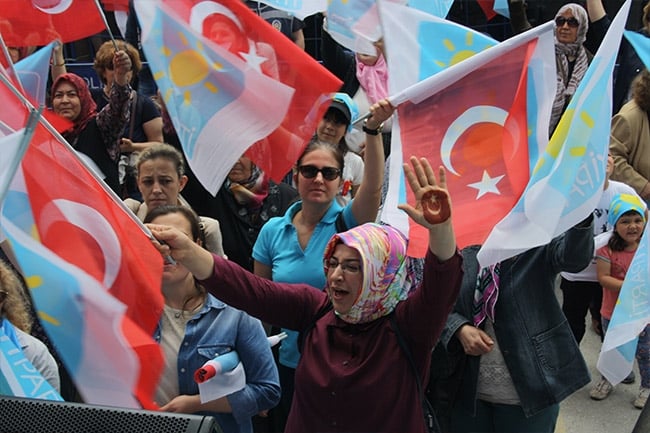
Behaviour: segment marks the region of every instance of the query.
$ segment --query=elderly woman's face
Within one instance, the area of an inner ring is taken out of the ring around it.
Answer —
[[[241,156],[235,164],[231,169],[228,175],[229,180],[232,182],[242,183],[251,177],[252,173],[252,162],[249,158]]]
[[[556,18],[556,37],[558,42],[566,44],[570,43],[574,43],[577,41],[579,26],[579,22],[573,14],[571,10],[566,10]]]
[[[74,122],[79,117],[81,110],[81,102],[76,87],[70,83],[63,80],[56,89],[53,96],[52,103],[54,112],[60,116]]]
[[[338,244],[328,262],[327,285],[327,292],[333,305],[335,311],[341,314],[347,314],[351,309],[357,300],[361,291],[363,282],[363,269],[360,255],[358,251],[343,244]]]

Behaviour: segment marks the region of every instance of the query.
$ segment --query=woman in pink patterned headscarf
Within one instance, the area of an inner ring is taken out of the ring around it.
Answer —
[[[211,293],[227,303],[273,325],[301,332],[302,353],[296,370],[294,396],[285,432],[290,433],[314,431],[377,432],[400,432],[423,433],[427,431],[420,387],[427,381],[432,350],[440,335],[457,296],[462,276],[460,256],[457,251],[451,220],[451,208],[443,169],[436,175],[425,159],[410,158],[413,168],[405,166],[406,176],[416,198],[416,206],[399,205],[411,218],[430,232],[421,285],[410,291],[413,280],[406,267],[407,240],[399,231],[391,227],[368,223],[334,235],[328,244],[324,256],[327,289],[323,292],[307,285],[281,283],[254,276],[228,261],[197,248],[183,233],[168,227],[149,226],[156,238],[167,242],[158,249],[164,254],[170,254],[189,269]]]

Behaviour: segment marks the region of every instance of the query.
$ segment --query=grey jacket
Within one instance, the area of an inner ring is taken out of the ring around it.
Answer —
[[[535,248],[501,263],[501,271],[498,300],[496,305],[494,329],[499,345],[512,378],[526,416],[530,416],[560,401],[590,382],[590,374],[554,292],[556,276],[561,271],[578,272],[589,264],[593,254],[593,221],[585,221],[572,228],[546,245]],[[463,249],[464,263],[464,275],[459,296],[453,311],[448,318],[441,340],[450,354],[463,350],[454,333],[465,324],[472,324],[473,297],[479,268],[475,257],[479,247],[475,246]],[[475,413],[479,362],[480,356],[467,356],[456,403],[464,405],[470,412]]]

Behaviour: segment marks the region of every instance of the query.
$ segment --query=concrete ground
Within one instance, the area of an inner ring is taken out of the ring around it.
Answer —
[[[639,388],[640,378],[635,364],[636,380],[634,384],[618,384],[607,399],[600,401],[592,400],[589,396],[590,391],[600,377],[596,365],[601,345],[600,339],[590,327],[587,331],[580,345],[581,350],[591,373],[592,382],[562,402],[558,422],[555,433],[631,433],[640,414],[641,410],[635,408],[632,403],[636,397]],[[591,323],[590,315],[586,319]]]

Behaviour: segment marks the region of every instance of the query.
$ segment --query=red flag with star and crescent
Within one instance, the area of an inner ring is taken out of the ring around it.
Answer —
[[[15,177],[0,207],[2,232],[9,240],[33,299],[40,319],[85,402],[113,406],[153,409],[158,408],[152,399],[164,364],[161,349],[152,337],[163,307],[161,290],[162,259],[148,237],[115,195],[82,164],[72,148],[55,137],[41,122],[35,131]],[[0,83],[0,97],[4,109],[0,114],[0,137],[24,127],[28,109],[5,83]]]
[[[95,1],[91,0],[0,0],[0,31],[7,45],[15,47],[30,46],[44,46],[57,39],[63,42],[71,42],[101,32],[106,27]]]
[[[412,155],[427,157],[434,169],[441,165],[447,170],[447,184],[452,199],[454,228],[459,247],[482,243],[496,224],[511,210],[524,190],[530,176],[531,159],[536,157],[533,142],[528,139],[536,134],[531,131],[530,120],[539,117],[531,100],[533,92],[529,79],[531,60],[535,56],[535,65],[540,54],[536,49],[539,36],[525,34],[509,44],[491,48],[412,87],[420,89],[403,91],[407,97],[397,95],[396,100],[406,100],[398,106],[400,137],[404,162]],[[422,227],[409,221],[409,254],[422,258],[428,244],[428,235]],[[407,198],[409,203],[415,202],[412,193],[407,187]],[[549,29],[536,30],[543,31],[550,34]]]

